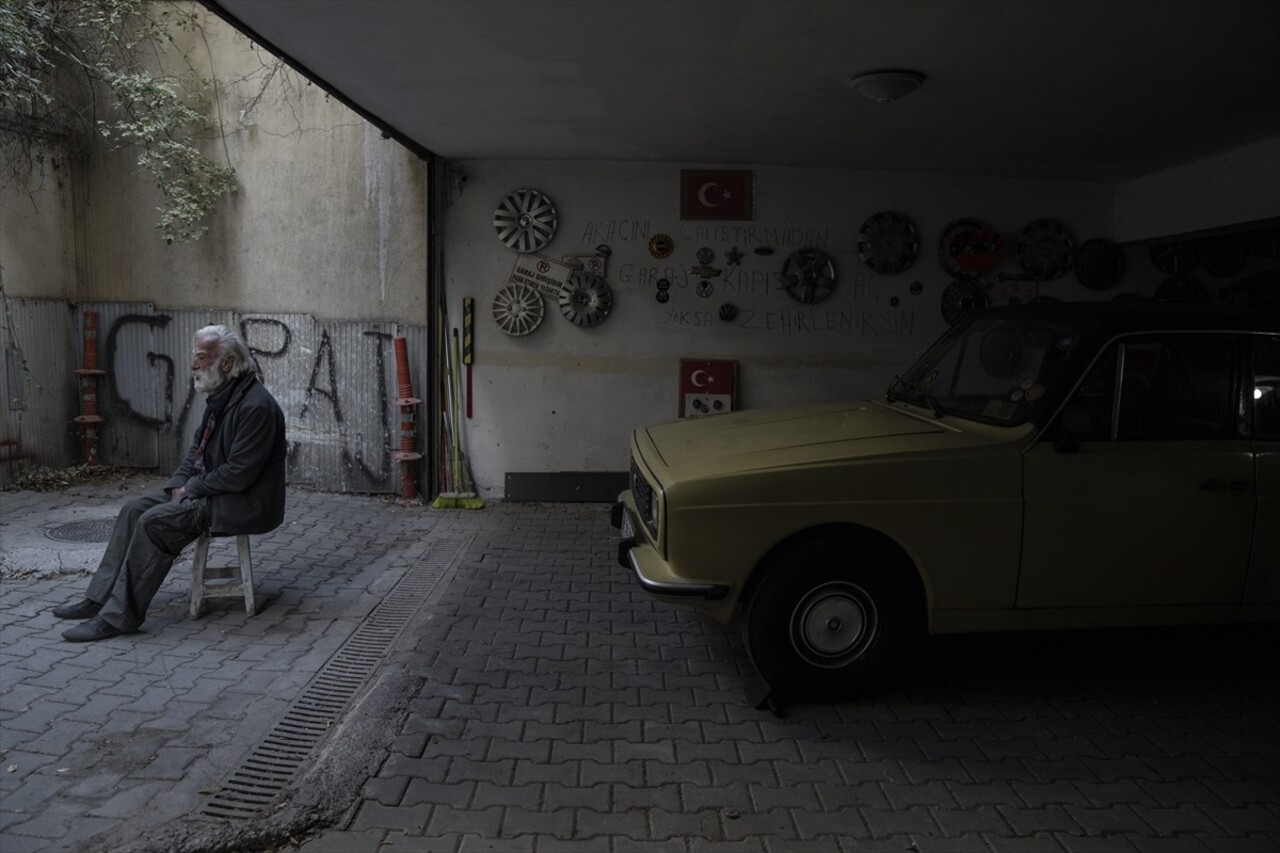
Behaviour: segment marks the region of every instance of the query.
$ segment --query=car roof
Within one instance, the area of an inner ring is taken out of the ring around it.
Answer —
[[[1280,333],[1280,312],[1215,305],[1207,305],[1126,299],[1113,301],[1047,302],[989,308],[980,313],[993,316],[1032,317],[1086,325],[1107,338],[1129,332],[1156,331],[1220,331]]]

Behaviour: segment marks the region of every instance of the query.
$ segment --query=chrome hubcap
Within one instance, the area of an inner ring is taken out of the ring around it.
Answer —
[[[797,605],[792,614],[791,631],[793,647],[806,662],[822,668],[835,668],[847,665],[865,654],[876,634],[878,621],[874,602],[860,586],[842,582],[831,582],[812,589]]]

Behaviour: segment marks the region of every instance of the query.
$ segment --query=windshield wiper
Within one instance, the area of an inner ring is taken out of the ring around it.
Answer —
[[[893,395],[893,390],[896,385],[900,383],[905,384],[898,374],[894,374],[894,380],[886,390],[884,394],[886,402],[892,403],[896,400]]]
[[[925,405],[938,420],[944,416],[942,411],[928,392],[920,387],[919,382],[907,382],[895,373],[893,384],[885,392],[886,402],[896,402],[892,392],[896,385],[901,384],[909,394],[917,395],[924,400]]]

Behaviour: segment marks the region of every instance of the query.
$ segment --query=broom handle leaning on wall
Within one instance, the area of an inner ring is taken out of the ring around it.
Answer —
[[[463,297],[463,323],[462,362],[466,369],[465,402],[465,414],[467,419],[471,419],[473,409],[472,398],[472,366],[474,359],[474,299],[470,297]]]
[[[457,352],[458,354],[458,329],[452,329],[453,343],[452,355],[448,364],[450,380],[451,412],[453,435],[453,479],[455,491],[460,483],[460,467],[459,402]]]

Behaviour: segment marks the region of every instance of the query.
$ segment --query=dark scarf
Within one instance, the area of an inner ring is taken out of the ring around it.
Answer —
[[[208,396],[200,428],[196,432],[200,436],[195,455],[195,472],[200,475],[205,472],[204,457],[208,443],[215,431],[223,411],[234,395],[237,388],[245,385],[253,379],[252,371],[227,381],[224,385]]]

